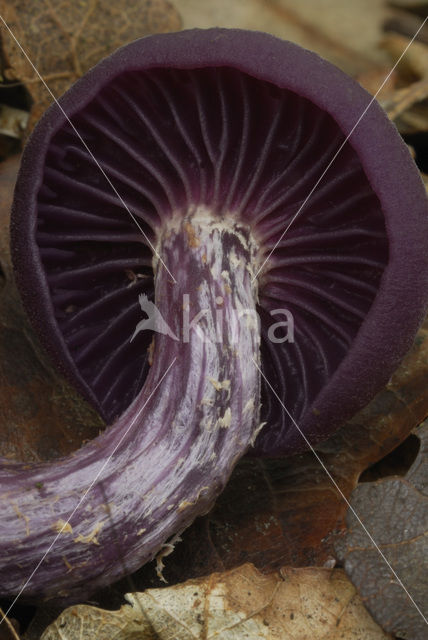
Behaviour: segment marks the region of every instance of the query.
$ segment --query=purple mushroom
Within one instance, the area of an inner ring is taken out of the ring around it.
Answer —
[[[17,281],[30,318],[53,361],[112,426],[66,459],[31,465],[3,460],[0,475],[0,593],[76,601],[154,558],[169,540],[210,508],[242,454],[278,456],[297,453],[310,444],[317,444],[365,404],[386,381],[411,343],[425,310],[428,285],[428,217],[425,190],[404,143],[381,109],[357,83],[313,53],[260,32],[214,29],[150,36],[127,45],[96,66],[47,111],[27,144],[17,185],[12,218],[12,248]]]

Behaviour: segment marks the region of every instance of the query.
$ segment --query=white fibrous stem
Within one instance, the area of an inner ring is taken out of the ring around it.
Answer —
[[[3,460],[0,472],[0,595],[9,596],[18,593],[25,584],[23,596],[52,598],[66,602],[77,600],[131,572],[156,556],[172,536],[180,533],[199,515],[207,512],[225,485],[237,461],[249,449],[260,426],[260,383],[258,370],[260,341],[256,310],[257,284],[253,277],[257,250],[249,229],[232,218],[218,218],[199,208],[183,217],[172,217],[159,234],[157,249],[162,261],[155,259],[154,344],[153,363],[141,392],[123,415],[101,435],[67,458],[51,463],[28,465]],[[146,325],[143,318],[138,330],[145,330]],[[149,309],[146,299],[142,308]]]

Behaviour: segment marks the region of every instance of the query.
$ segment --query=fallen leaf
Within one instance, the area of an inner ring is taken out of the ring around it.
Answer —
[[[88,640],[93,638],[99,640],[156,640],[156,636],[151,633],[150,626],[141,611],[136,612],[128,605],[124,605],[118,612],[112,612],[85,605],[78,605],[66,609],[55,622],[51,624],[43,634],[41,640]]]
[[[96,638],[100,640],[193,640],[282,640],[289,638],[295,640],[337,640],[341,639],[366,640],[385,640],[390,638],[370,617],[352,585],[341,570],[283,568],[278,572],[263,576],[251,565],[247,564],[232,571],[186,582],[169,588],[149,590],[143,593],[134,593],[124,596],[132,605],[123,605],[117,613],[83,605],[67,608],[43,634],[41,640],[80,640],[84,638]]]
[[[404,639],[423,640],[427,637],[427,623],[423,616],[428,616],[427,594],[428,588],[428,419],[415,432],[420,440],[420,449],[416,459],[405,477],[384,478],[375,482],[362,484],[356,488],[351,497],[351,505],[363,522],[375,542],[376,548],[350,510],[347,518],[348,532],[336,545],[338,556],[344,563],[345,570],[358,590],[366,606],[382,627]],[[380,554],[379,548],[397,574],[393,574]],[[401,586],[396,576],[402,581]]]
[[[120,4],[105,0],[81,0],[77,3],[70,0],[0,0],[0,13],[25,51],[56,97],[65,92],[73,82],[101,59],[125,43],[149,34],[177,30],[181,27],[180,17],[170,2],[166,0],[121,0]],[[0,69],[1,75],[7,79],[22,82],[30,92],[34,102],[29,125],[30,131],[44,111],[52,102],[52,98],[12,37],[3,29],[2,39],[5,62],[4,68]]]

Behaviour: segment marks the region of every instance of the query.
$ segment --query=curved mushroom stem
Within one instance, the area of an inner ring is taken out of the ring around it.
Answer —
[[[160,263],[155,266],[157,330],[152,368],[139,395],[123,415],[101,435],[67,458],[48,464],[28,465],[3,461],[0,477],[2,511],[0,515],[0,594],[17,594],[25,584],[24,596],[53,598],[69,601],[81,599],[97,588],[110,583],[155,557],[169,538],[189,526],[196,516],[208,511],[227,481],[236,462],[251,444],[259,427],[260,381],[253,357],[258,363],[260,338],[255,306],[257,290],[252,282],[256,248],[248,228],[226,219],[213,218],[200,208],[180,220],[171,219],[161,235],[158,248],[162,259],[176,279],[176,284]]]

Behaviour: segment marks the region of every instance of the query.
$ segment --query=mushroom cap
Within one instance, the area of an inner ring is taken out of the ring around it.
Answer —
[[[153,299],[152,247],[163,224],[174,215],[186,215],[190,207],[202,205],[219,217],[230,215],[249,225],[259,246],[259,308],[262,330],[262,369],[276,393],[263,381],[261,416],[266,425],[259,435],[253,452],[265,455],[287,455],[307,447],[302,431],[312,445],[325,438],[368,401],[384,385],[411,344],[426,309],[428,294],[428,210],[425,189],[405,144],[375,100],[350,77],[313,53],[264,33],[215,28],[149,36],[126,45],[94,67],[46,112],[27,143],[17,184],[12,216],[12,250],[17,282],[33,325],[58,368],[109,421],[124,411],[137,394],[147,374],[150,333],[142,332],[129,342],[140,319],[139,293]],[[272,333],[284,340],[284,331],[273,326],[285,318],[284,310],[292,314],[295,341],[272,342]],[[98,162],[96,163],[68,122],[66,113]],[[142,234],[129,214],[138,219]]]

